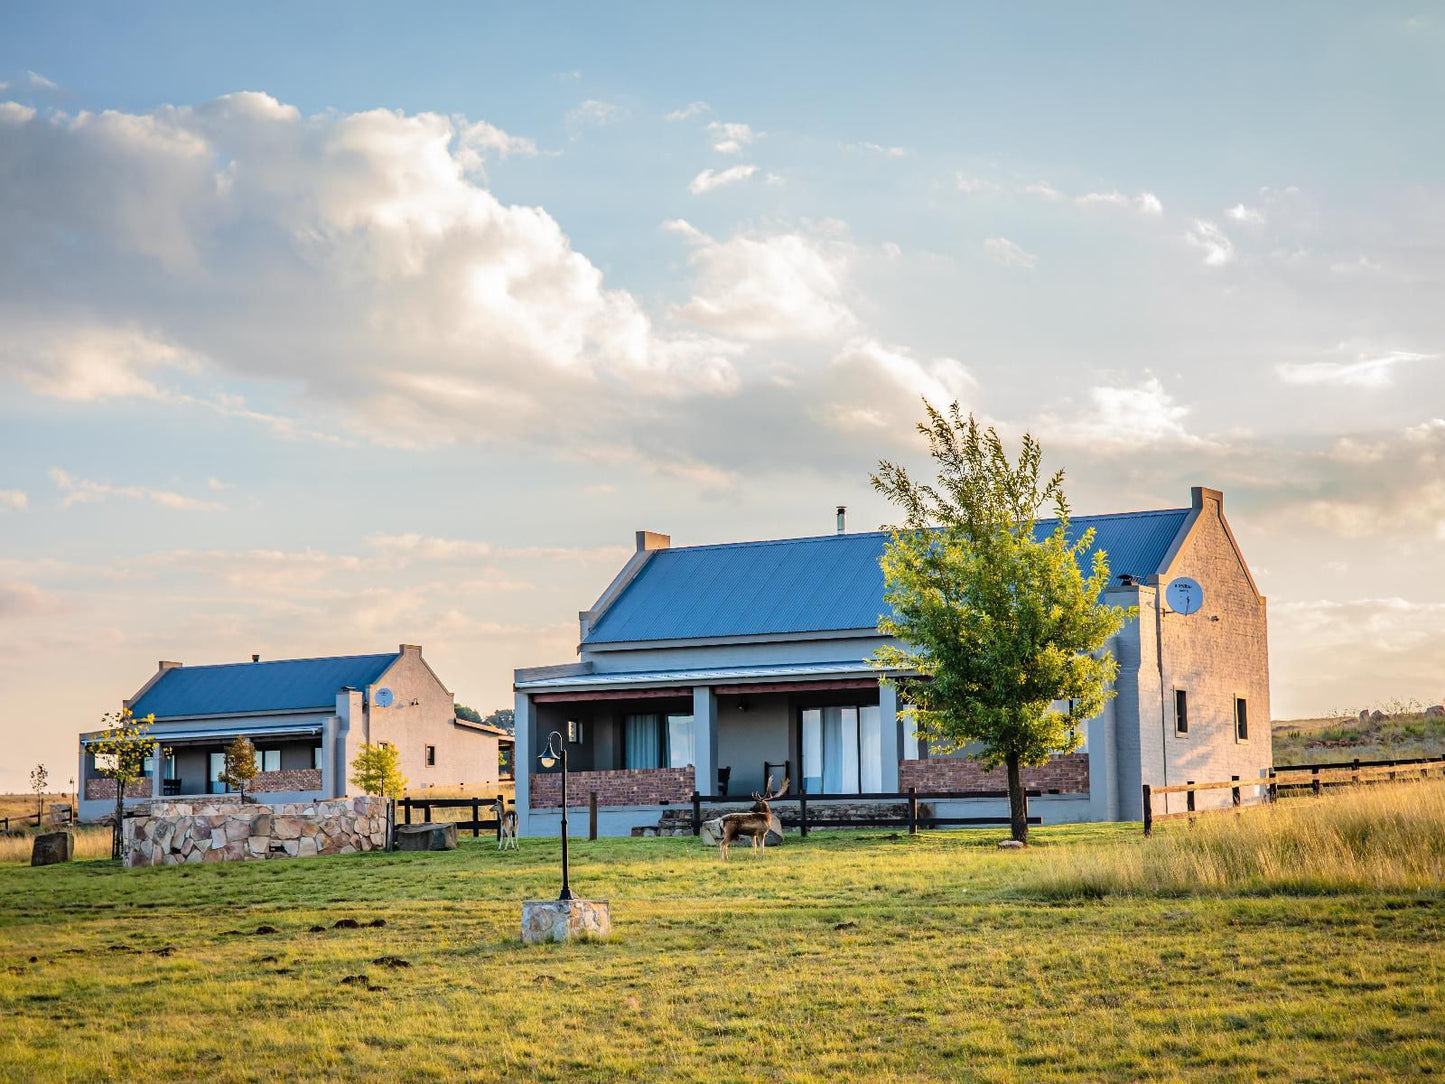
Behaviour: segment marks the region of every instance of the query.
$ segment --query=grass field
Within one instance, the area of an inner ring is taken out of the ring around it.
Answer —
[[[122,871],[105,860],[39,869],[0,867],[0,1081],[126,1080],[651,1081],[1195,1080],[1200,1081],[1431,1079],[1445,1070],[1445,897],[1440,884],[1445,783],[1396,787],[1400,802],[1428,805],[1420,818],[1341,836],[1349,853],[1391,848],[1411,834],[1431,856],[1364,884],[1351,876],[1258,877],[1245,862],[1228,863],[1201,891],[1137,876],[1163,853],[1210,852],[1229,825],[1259,846],[1280,837],[1266,861],[1289,869],[1315,863],[1323,852],[1300,846],[1313,811],[1326,835],[1360,821],[1325,809],[1350,795],[1292,803],[1285,832],[1263,812],[1165,826],[1146,842],[1136,824],[1037,829],[1027,853],[998,852],[999,831],[824,833],[724,865],[690,839],[575,841],[573,883],[582,894],[612,899],[614,940],[525,949],[518,942],[520,900],[557,892],[557,842],[525,839],[520,854],[498,854],[486,840],[452,852]]]

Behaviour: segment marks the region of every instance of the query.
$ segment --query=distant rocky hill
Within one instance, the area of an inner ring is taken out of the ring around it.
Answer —
[[[1445,755],[1445,706],[1422,707],[1412,704],[1408,710],[1364,709],[1356,715],[1295,720],[1275,721],[1272,726],[1274,760],[1276,765],[1323,763],[1352,759],[1371,760],[1398,759]]]

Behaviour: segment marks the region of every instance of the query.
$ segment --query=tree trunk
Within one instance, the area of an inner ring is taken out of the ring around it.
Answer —
[[[112,854],[112,859],[120,859],[122,855],[122,847],[124,788],[119,777],[115,781],[117,795],[115,817],[113,829]]]
[[[1026,797],[1022,783],[1019,758],[1017,754],[1010,754],[1006,757],[1011,827],[1011,834],[1013,839],[1025,844],[1028,842],[1028,825]]]

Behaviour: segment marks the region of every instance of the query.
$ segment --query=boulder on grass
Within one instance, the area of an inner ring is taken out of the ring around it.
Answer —
[[[435,823],[411,825],[397,825],[395,829],[397,849],[401,851],[435,851],[452,850],[457,848],[457,835],[455,822],[437,822]]]
[[[720,843],[722,831],[721,827],[722,817],[717,817],[703,822],[700,827],[700,839],[704,846],[716,846]],[[765,847],[780,846],[784,841],[780,817],[774,812],[771,818],[769,830],[765,838]],[[751,846],[751,837],[743,837],[734,841],[734,846],[739,844]]]
[[[1424,714],[1428,718],[1438,718],[1445,717],[1445,705],[1433,705],[1426,708]]]
[[[74,834],[67,830],[48,832],[34,836],[31,866],[41,866],[71,861],[74,856]]]

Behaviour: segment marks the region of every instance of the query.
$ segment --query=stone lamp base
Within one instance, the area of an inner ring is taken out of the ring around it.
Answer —
[[[569,900],[547,900],[525,901],[523,905],[521,928],[522,942],[527,945],[587,938],[605,939],[610,936],[610,901],[575,899]]]

